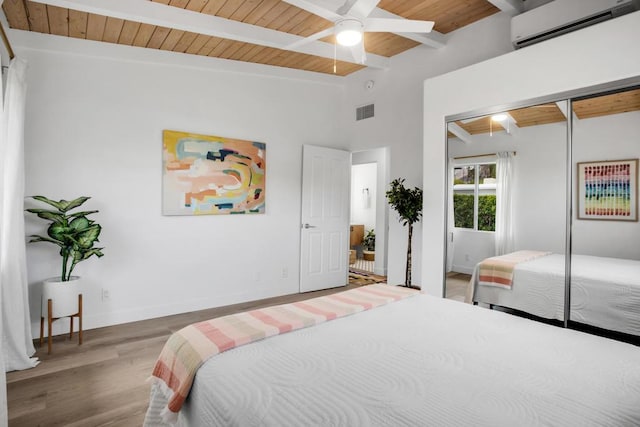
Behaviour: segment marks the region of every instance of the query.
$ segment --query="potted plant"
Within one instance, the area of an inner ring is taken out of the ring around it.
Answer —
[[[55,201],[42,196],[32,196],[36,200],[47,204],[56,209],[43,209],[31,208],[25,210],[34,214],[50,223],[46,236],[38,235],[31,235],[29,243],[38,242],[49,242],[59,247],[61,258],[61,275],[43,280],[42,311],[43,315],[48,312],[47,300],[51,298],[54,302],[51,317],[58,318],[72,315],[78,313],[79,277],[71,275],[77,264],[93,256],[103,257],[102,248],[94,247],[100,234],[102,227],[93,220],[88,219],[88,216],[98,212],[97,210],[74,212],[69,212],[83,204],[91,197],[80,197],[72,201],[63,200]]]
[[[363,258],[366,260],[371,261],[375,260],[375,231],[372,229],[367,232],[367,233],[363,239],[362,243],[363,249]]]
[[[375,240],[376,238],[374,229],[370,229],[367,233],[363,239],[362,243],[365,250],[371,251],[375,251]]]
[[[399,221],[404,225],[408,226],[408,243],[406,264],[405,281],[404,287],[412,287],[411,281],[412,251],[412,242],[413,224],[419,221],[422,215],[422,189],[418,188],[410,189],[404,186],[404,179],[396,179],[390,183],[390,188],[386,193],[387,198],[391,207],[399,214]]]

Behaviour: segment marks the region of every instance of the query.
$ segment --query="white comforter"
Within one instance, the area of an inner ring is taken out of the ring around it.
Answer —
[[[640,335],[640,261],[580,255],[572,255],[571,309],[570,320],[610,330],[636,335]],[[475,284],[475,301],[509,307],[548,319],[564,320],[565,256],[557,254],[552,254],[534,260],[521,263],[515,267],[512,289],[508,290]]]
[[[425,295],[420,295],[372,310],[236,348],[210,359],[198,372],[191,394],[179,416],[180,426],[533,426],[547,425],[570,426],[640,426],[640,348],[627,344],[535,322],[498,312]],[[163,405],[161,394],[152,393],[151,406]],[[162,425],[158,419],[146,419],[146,425]]]

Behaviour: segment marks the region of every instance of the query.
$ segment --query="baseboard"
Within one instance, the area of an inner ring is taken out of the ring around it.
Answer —
[[[87,330],[162,317],[231,305],[297,293],[297,289],[293,292],[283,289],[279,290],[272,289],[263,291],[253,291],[226,295],[208,299],[198,298],[184,301],[145,307],[120,310],[115,312],[87,313],[83,316],[83,330]],[[69,321],[65,317],[52,324],[52,336],[69,334]],[[32,334],[34,339],[39,338],[40,320],[38,315],[37,321],[32,321]],[[78,322],[75,318],[74,327],[77,332]],[[48,336],[45,324],[45,337]]]
[[[374,267],[374,274],[381,276],[387,276],[387,272],[386,269],[375,269]]]
[[[473,272],[473,267],[464,266],[456,265],[454,264],[452,267],[452,271],[454,272],[467,274],[471,275]]]

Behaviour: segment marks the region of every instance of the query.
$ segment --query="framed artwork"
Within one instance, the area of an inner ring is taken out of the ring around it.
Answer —
[[[638,221],[638,178],[637,174],[638,168],[638,159],[588,162],[577,163],[577,219],[631,221]]]
[[[266,147],[264,143],[168,130],[163,130],[163,215],[259,214],[265,212]]]

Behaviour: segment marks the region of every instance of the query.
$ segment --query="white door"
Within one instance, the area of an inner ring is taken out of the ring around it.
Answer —
[[[305,292],[341,286],[348,284],[349,224],[350,182],[351,152],[314,146],[304,145],[303,151],[302,207],[301,224],[301,272],[300,291]]]

